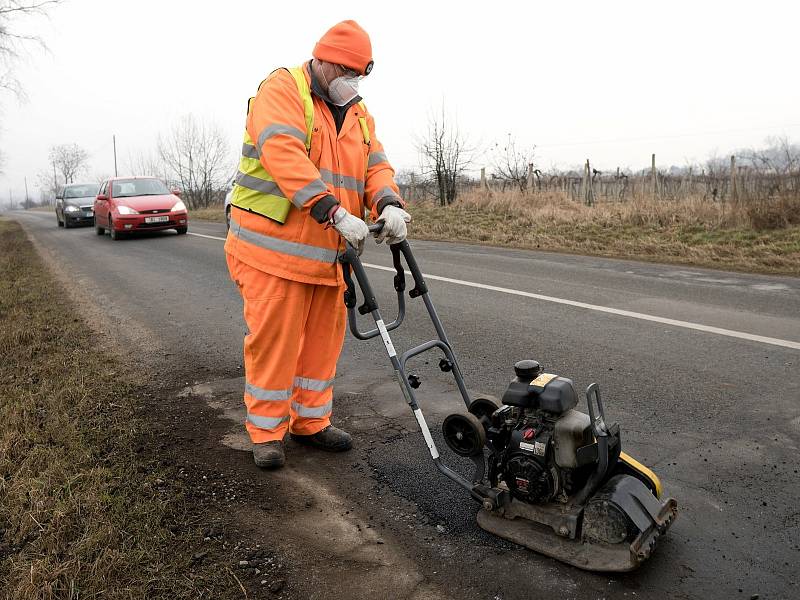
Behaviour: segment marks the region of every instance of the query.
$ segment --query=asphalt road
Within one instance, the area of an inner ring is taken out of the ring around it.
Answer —
[[[431,467],[423,442],[390,378],[392,373],[379,341],[358,342],[348,336],[337,379],[335,420],[355,433],[368,471],[353,472],[350,461],[330,462],[341,485],[334,492],[361,504],[365,489],[383,489],[374,507],[379,513],[410,506],[417,521],[386,520],[385,533],[416,561],[423,578],[456,597],[503,598],[573,597],[578,598],[798,598],[800,589],[800,279],[742,274],[626,261],[419,241],[411,243],[465,374],[470,390],[500,396],[513,374],[514,361],[535,357],[550,371],[572,378],[580,390],[593,381],[600,383],[608,414],[622,425],[624,449],[653,468],[680,505],[680,516],[649,562],[636,573],[613,577],[584,573],[488,536],[474,524],[475,503]],[[188,237],[171,232],[118,242],[95,235],[93,228],[59,230],[51,213],[19,212],[8,215],[20,221],[61,272],[78,288],[103,327],[127,349],[127,360],[139,362],[174,388],[241,375],[242,304],[227,274],[222,246],[224,224],[192,222]],[[460,407],[451,383],[436,367],[437,358],[414,367],[424,382],[418,395],[435,432],[445,414]],[[364,260],[387,318],[393,305],[392,273],[375,267],[392,265],[386,248],[369,244]],[[398,350],[434,337],[422,304],[413,304],[403,328],[392,335]]]

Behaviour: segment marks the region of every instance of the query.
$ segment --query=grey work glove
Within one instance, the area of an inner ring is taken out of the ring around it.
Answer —
[[[377,243],[381,243],[385,240],[389,245],[401,242],[407,238],[407,224],[412,221],[411,215],[403,209],[394,205],[388,205],[383,210],[377,221],[384,221],[384,225],[380,232],[375,235]]]
[[[359,255],[362,253],[365,239],[369,233],[368,225],[361,219],[352,215],[344,208],[340,206],[333,214],[331,221],[334,227],[340,235],[356,249]]]

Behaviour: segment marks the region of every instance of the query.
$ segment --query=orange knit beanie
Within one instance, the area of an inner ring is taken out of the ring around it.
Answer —
[[[342,65],[364,75],[368,75],[372,68],[372,51],[371,44],[368,34],[354,20],[345,20],[335,25],[328,30],[317,43],[313,51],[313,57],[324,61]]]

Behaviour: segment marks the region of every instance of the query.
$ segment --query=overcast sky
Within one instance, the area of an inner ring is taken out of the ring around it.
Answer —
[[[0,122],[0,147],[7,158],[0,184],[0,196],[4,201],[10,188],[20,194],[26,175],[34,197],[36,174],[48,170],[47,151],[54,144],[77,143],[91,154],[90,176],[113,175],[112,135],[116,135],[121,175],[131,155],[154,149],[157,136],[187,112],[218,123],[230,140],[232,166],[241,141],[247,99],[270,71],[279,66],[294,66],[309,58],[316,40],[334,23],[352,17],[371,34],[376,68],[362,83],[361,92],[376,121],[377,131],[395,168],[414,168],[418,163],[414,139],[423,131],[430,112],[445,107],[476,146],[488,147],[512,134],[520,147],[535,145],[539,168],[577,166],[589,157],[598,168],[645,167],[655,151],[659,166],[682,165],[741,147],[760,146],[768,135],[784,135],[800,140],[800,78],[798,74],[800,3],[784,1],[556,2],[474,2],[394,1],[348,5],[342,2],[193,1],[171,0],[69,0],[45,18],[18,24],[40,35],[50,48],[47,54],[33,47],[16,72],[29,98],[24,104],[5,94]],[[487,155],[477,162],[492,165]]]

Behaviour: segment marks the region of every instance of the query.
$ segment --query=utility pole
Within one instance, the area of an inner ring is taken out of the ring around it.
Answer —
[[[54,163],[53,161],[53,178],[54,176],[53,183],[53,197],[57,196],[58,190],[55,161]],[[55,204],[55,199],[53,201]]]
[[[118,176],[117,161],[116,143],[115,139],[115,135],[112,135],[113,149],[114,157],[115,177]]]
[[[28,205],[30,204],[29,197],[27,182],[27,178],[25,175],[24,179],[25,187],[25,207],[24,207],[26,210],[31,207]]]

